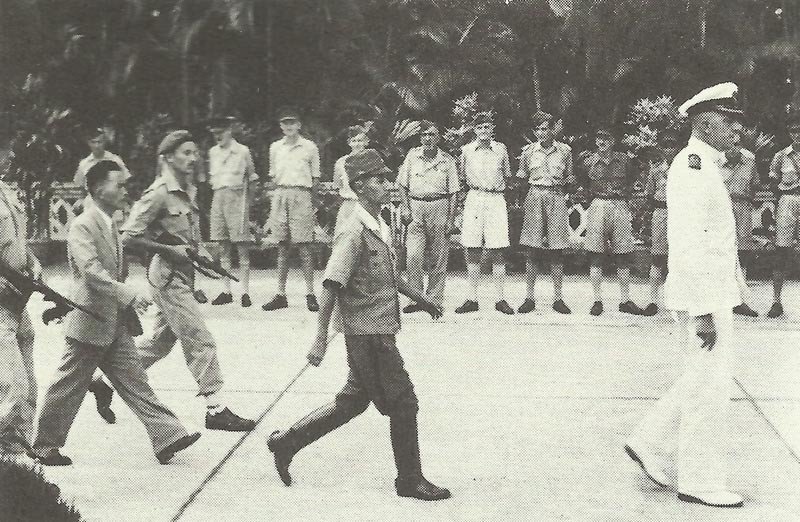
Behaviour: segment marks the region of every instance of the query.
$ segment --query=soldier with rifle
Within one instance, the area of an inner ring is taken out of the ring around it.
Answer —
[[[214,339],[205,324],[192,293],[192,281],[196,267],[234,279],[232,275],[215,264],[200,243],[198,207],[195,199],[196,187],[190,183],[191,176],[199,159],[198,148],[192,135],[186,129],[170,132],[162,141],[156,151],[163,157],[165,166],[161,174],[134,205],[128,219],[122,228],[124,244],[133,250],[154,254],[148,268],[147,278],[152,288],[153,299],[158,308],[153,336],[138,347],[144,367],[148,368],[167,355],[180,339],[188,366],[199,387],[198,394],[204,397],[207,407],[205,428],[229,431],[251,431],[255,425],[254,421],[240,417],[228,408],[221,394],[223,380]]]

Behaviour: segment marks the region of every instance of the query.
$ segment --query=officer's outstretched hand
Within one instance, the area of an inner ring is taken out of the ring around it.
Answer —
[[[418,301],[417,304],[434,319],[438,319],[442,317],[443,313],[443,309],[441,306],[437,305],[432,302],[426,300],[424,301]]]
[[[320,365],[325,355],[327,348],[327,336],[323,334],[317,336],[312,347],[307,356],[309,363],[316,367]]]
[[[701,347],[706,348],[709,352],[714,346],[717,339],[717,334],[711,313],[702,316],[698,316],[696,319],[697,336],[703,341]]]

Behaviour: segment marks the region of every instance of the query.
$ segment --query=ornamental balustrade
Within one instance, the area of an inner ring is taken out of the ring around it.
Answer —
[[[72,183],[56,183],[53,188],[53,195],[50,202],[48,236],[50,240],[65,241],[69,227],[75,216],[76,203],[85,197],[85,189]],[[774,233],[776,198],[771,191],[764,190],[757,193],[752,216],[755,234],[762,245],[766,245]],[[570,240],[572,245],[579,249],[586,231],[586,226],[588,203],[583,201],[576,201],[571,203],[569,214],[570,232]],[[327,208],[328,216],[318,216],[317,238],[320,243],[330,242],[332,225],[335,221],[336,205]],[[402,227],[397,209],[400,200],[398,191],[394,188],[392,198],[394,204],[388,207],[392,226],[398,236],[402,235]],[[521,226],[522,204],[517,200],[509,204],[510,221],[513,235],[515,226]],[[647,242],[643,221],[648,221],[634,210],[634,231],[640,244]],[[321,183],[320,197],[329,201],[335,201],[337,190],[329,181]],[[633,208],[643,208],[645,201],[644,194],[638,193],[633,195],[631,202]],[[267,194],[274,189],[274,184],[268,183],[263,187]],[[258,216],[263,223],[267,216]],[[268,238],[263,244],[269,246]],[[454,241],[459,240],[456,234]]]

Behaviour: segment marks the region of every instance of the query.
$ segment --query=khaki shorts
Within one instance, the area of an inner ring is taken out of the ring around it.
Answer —
[[[594,198],[587,212],[587,230],[584,245],[585,250],[596,253],[605,253],[612,252],[616,254],[626,254],[632,252],[634,248],[632,232],[632,214],[626,201],[620,200]]]
[[[653,255],[668,256],[667,224],[667,209],[663,208],[655,208],[653,211],[651,225],[651,254]]]
[[[271,205],[271,211],[269,220],[272,238],[275,242],[288,242],[294,244],[310,243],[314,241],[314,231],[315,221],[311,190],[297,187],[278,187],[274,190]]]
[[[469,190],[464,206],[461,236],[461,243],[466,248],[483,248],[494,249],[505,248],[510,245],[509,239],[508,216],[506,200],[503,193],[492,193],[475,190]]]
[[[534,248],[560,250],[569,247],[569,231],[568,212],[565,192],[558,190],[552,190],[539,188],[531,186],[524,203],[524,219],[519,244]]]
[[[782,195],[779,200],[776,212],[776,232],[775,245],[778,247],[791,247],[797,238],[798,232],[798,223],[800,220],[800,195],[788,194],[790,195]]]
[[[253,241],[249,229],[249,206],[244,206],[244,188],[221,188],[214,191],[211,208],[210,219],[210,240],[215,241],[229,241],[233,243],[241,243]]]
[[[753,204],[748,200],[732,198],[732,209],[734,214],[737,236],[738,251],[747,251],[754,250],[755,246],[753,238]]]

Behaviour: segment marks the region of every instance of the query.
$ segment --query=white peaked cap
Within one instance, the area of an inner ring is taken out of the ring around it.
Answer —
[[[685,116],[702,112],[712,111],[741,116],[743,114],[737,102],[736,95],[738,91],[738,87],[735,83],[729,82],[725,82],[704,89],[688,100],[681,105],[678,110],[681,115]]]

